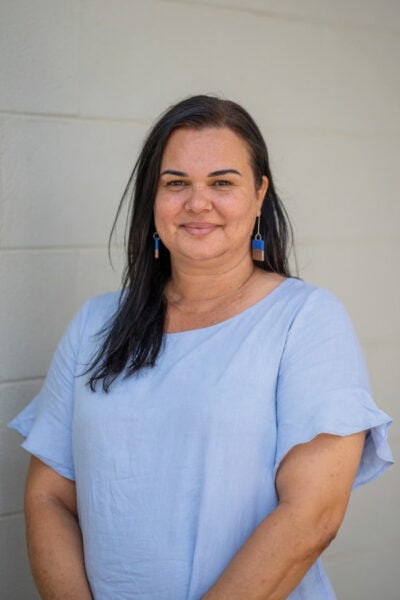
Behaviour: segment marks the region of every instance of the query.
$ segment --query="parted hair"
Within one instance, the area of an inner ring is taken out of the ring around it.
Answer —
[[[86,371],[90,378],[88,383],[93,392],[100,381],[104,391],[108,392],[111,385],[119,375],[129,377],[143,369],[153,367],[163,345],[166,310],[164,288],[171,275],[171,265],[169,252],[161,243],[159,260],[154,259],[154,204],[158,187],[162,157],[171,132],[179,128],[192,128],[198,130],[209,127],[228,128],[237,134],[248,146],[256,187],[260,186],[264,175],[268,178],[269,183],[261,211],[260,231],[265,241],[265,260],[254,264],[267,271],[289,276],[288,256],[292,243],[292,229],[286,212],[276,192],[270,168],[267,148],[261,132],[253,119],[243,107],[232,101],[208,95],[195,95],[178,102],[161,115],[148,134],[124,191],[111,232],[110,241],[125,203],[129,201],[128,216],[125,232],[126,260],[122,281],[122,290],[116,311],[98,335],[98,349]]]

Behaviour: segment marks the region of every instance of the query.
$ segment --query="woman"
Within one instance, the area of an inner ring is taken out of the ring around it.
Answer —
[[[317,558],[337,534],[352,488],[377,476],[393,461],[385,438],[390,419],[373,404],[361,351],[345,310],[332,294],[290,276],[287,260],[288,222],[274,188],[265,143],[253,119],[237,104],[209,96],[194,96],[172,107],[159,119],[146,140],[124,196],[134,187],[123,291],[90,299],[74,318],[59,345],[42,391],[10,425],[27,437],[23,445],[32,455],[26,489],[26,510],[29,554],[33,573],[42,598],[114,600],[138,598],[160,600],[280,600],[287,599],[328,600],[336,597]]]

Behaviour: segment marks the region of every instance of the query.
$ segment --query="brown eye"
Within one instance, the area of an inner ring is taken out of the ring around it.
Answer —
[[[226,180],[216,180],[213,185],[217,187],[227,187],[233,184],[230,181]]]
[[[171,180],[173,181],[169,181],[165,184],[169,187],[182,187],[186,185],[184,181],[180,180]]]

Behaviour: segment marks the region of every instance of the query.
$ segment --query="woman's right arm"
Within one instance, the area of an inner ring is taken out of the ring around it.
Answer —
[[[42,600],[92,600],[92,597],[84,566],[82,538],[77,516],[75,483],[63,477],[37,458],[32,456],[28,473],[25,494],[25,507],[28,553],[33,576]]]

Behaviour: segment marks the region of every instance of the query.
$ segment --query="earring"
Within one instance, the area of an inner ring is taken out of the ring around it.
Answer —
[[[159,244],[160,240],[159,236],[157,232],[156,231],[153,235],[154,243],[154,257],[155,259],[159,259]]]
[[[263,239],[260,233],[260,221],[261,217],[258,215],[257,222],[257,232],[251,242],[252,255],[252,259],[260,262],[264,261],[264,252],[265,244]]]

